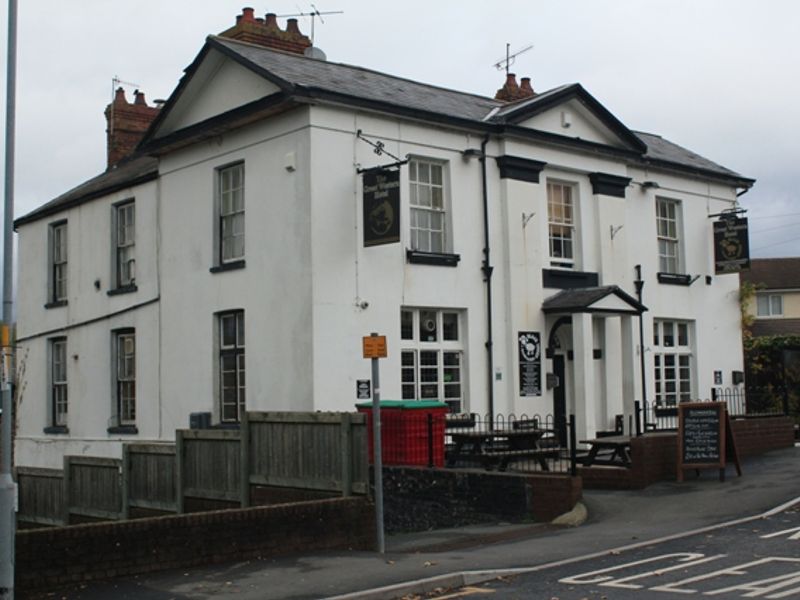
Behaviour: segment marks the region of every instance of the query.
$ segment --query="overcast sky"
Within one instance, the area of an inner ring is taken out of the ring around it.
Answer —
[[[318,11],[343,11],[316,20],[315,42],[331,59],[446,87],[491,96],[503,84],[504,74],[493,67],[510,42],[513,51],[532,44],[533,49],[519,56],[511,70],[519,76],[530,76],[536,92],[578,81],[629,128],[659,134],[758,182],[741,200],[749,216],[752,256],[800,256],[800,110],[800,2],[789,0],[500,0],[485,2],[466,0],[316,0]],[[149,100],[168,97],[208,35],[230,28],[243,6],[251,5],[258,15],[310,12],[312,4],[299,0],[272,0],[271,4],[249,3],[245,0],[72,0],[23,0],[19,2],[17,128],[16,216],[23,214],[105,169],[105,106],[111,99],[113,77],[135,84]],[[2,3],[2,64],[3,73],[6,61],[6,3]],[[311,20],[300,16],[300,30],[310,35]]]

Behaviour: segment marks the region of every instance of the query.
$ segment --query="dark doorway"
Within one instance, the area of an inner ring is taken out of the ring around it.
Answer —
[[[554,423],[560,446],[565,446],[567,444],[566,409],[565,364],[565,355],[554,355],[552,359],[553,363],[553,373],[556,379],[556,385],[553,390],[553,409]]]

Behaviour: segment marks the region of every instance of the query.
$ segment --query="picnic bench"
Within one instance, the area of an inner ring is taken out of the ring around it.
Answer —
[[[630,451],[631,441],[630,436],[619,435],[613,436],[600,437],[588,440],[581,440],[580,443],[591,446],[590,451],[583,461],[583,466],[602,465],[606,465],[630,467],[631,463]]]
[[[478,462],[489,471],[495,468],[499,471],[505,471],[511,462],[527,459],[535,459],[543,471],[549,471],[547,459],[556,458],[560,455],[560,449],[556,447],[543,448],[539,443],[548,431],[540,429],[519,429],[513,430],[472,431],[450,433],[453,447],[448,456],[447,465],[452,467],[461,462]]]

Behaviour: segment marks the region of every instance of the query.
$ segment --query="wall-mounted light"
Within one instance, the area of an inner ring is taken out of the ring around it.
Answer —
[[[462,151],[462,157],[465,161],[471,158],[481,158],[482,154],[481,150],[477,148],[469,148]]]
[[[656,181],[648,180],[649,181],[644,181],[641,185],[642,189],[659,189],[660,185]]]

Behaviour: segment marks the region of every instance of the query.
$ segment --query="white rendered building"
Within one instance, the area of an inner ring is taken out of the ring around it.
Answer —
[[[715,379],[727,386],[743,365],[737,275],[715,275],[711,217],[735,207],[737,194],[754,182],[655,135],[631,131],[577,83],[534,94],[526,79],[518,89],[512,75],[504,88],[508,101],[472,95],[267,47],[253,32],[264,25],[246,12],[230,31],[207,42],[145,134],[135,156],[16,221],[19,238],[18,335],[22,370],[16,464],[60,468],[62,454],[120,456],[122,441],[174,439],[174,429],[188,426],[190,413],[210,413],[211,425],[236,425],[242,410],[353,410],[357,381],[370,378],[370,362],[362,357],[362,337],[374,331],[387,336],[388,357],[380,362],[383,399],[442,399],[455,412],[576,415],[579,438],[613,428],[615,414],[632,415],[635,400],[647,399],[668,407],[682,400],[708,398]],[[644,366],[641,371],[640,314],[643,326]],[[292,27],[278,36],[287,49]],[[641,302],[637,297],[637,277],[643,285]]]

